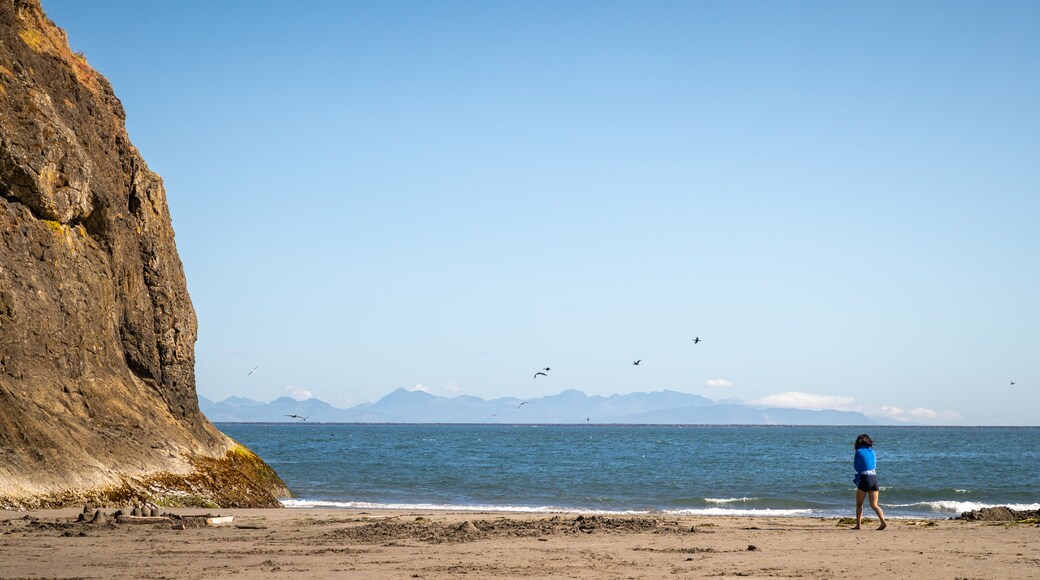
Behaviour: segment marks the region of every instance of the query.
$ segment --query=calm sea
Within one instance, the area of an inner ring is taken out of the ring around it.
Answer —
[[[545,512],[563,510],[611,513],[647,513],[773,516],[849,516],[854,500],[852,443],[863,427],[514,425],[223,424],[217,426],[231,437],[253,449],[276,470],[298,497],[283,501],[288,507],[453,509]],[[882,506],[891,517],[948,517],[985,506],[1008,505],[1016,509],[1040,509],[1040,428],[867,427],[876,444]]]

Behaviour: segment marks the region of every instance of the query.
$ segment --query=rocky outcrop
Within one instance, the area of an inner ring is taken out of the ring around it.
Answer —
[[[169,504],[200,502],[228,506],[276,506],[275,497],[290,494],[281,481],[258,457],[220,433],[199,411],[194,380],[194,349],[197,327],[174,237],[162,180],[151,172],[126,135],[123,109],[107,81],[68,47],[64,32],[45,17],[38,0],[0,0],[0,351],[0,507],[58,506],[88,500],[102,504],[146,500]]]
[[[1040,510],[1015,510],[1005,506],[996,506],[998,507],[985,508],[964,512],[960,515],[958,519],[972,521],[1007,522],[1015,522],[1028,521],[1035,524],[1040,518]]]

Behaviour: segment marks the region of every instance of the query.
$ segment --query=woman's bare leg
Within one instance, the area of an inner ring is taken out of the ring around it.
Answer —
[[[878,516],[880,521],[880,526],[876,529],[881,530],[886,529],[887,524],[882,510],[878,503],[879,494],[878,490],[869,492],[870,504],[871,507]],[[862,504],[862,500],[859,500],[861,509]]]
[[[868,493],[858,489],[856,491],[856,524],[853,529],[860,529],[862,520],[863,506],[864,500]]]

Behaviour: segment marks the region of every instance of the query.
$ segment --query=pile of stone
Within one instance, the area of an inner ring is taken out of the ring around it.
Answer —
[[[1040,510],[1015,510],[1005,506],[1000,506],[996,507],[986,508],[964,512],[960,515],[958,519],[972,521],[1003,522],[1034,522],[1040,519]]]
[[[192,528],[223,525],[233,523],[235,517],[209,514],[197,515],[181,515],[163,511],[156,504],[143,504],[118,510],[109,515],[104,514],[101,510],[87,504],[77,518],[77,523],[98,524],[112,522],[119,524],[170,524],[172,528],[182,530]]]

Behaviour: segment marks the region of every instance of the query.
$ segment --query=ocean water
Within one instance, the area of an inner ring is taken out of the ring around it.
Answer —
[[[297,498],[282,500],[287,507],[446,509],[547,512],[563,510],[597,513],[663,513],[668,514],[830,517],[851,515],[854,511],[853,442],[863,427],[726,426],[464,425],[252,424],[217,424],[223,432],[254,450],[278,472]],[[941,518],[986,506],[1007,505],[1017,509],[1040,509],[1040,428],[870,427],[865,429],[875,441],[881,502],[887,516]]]

